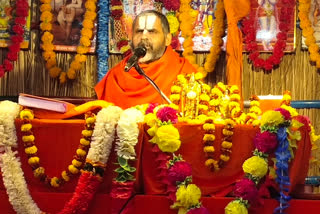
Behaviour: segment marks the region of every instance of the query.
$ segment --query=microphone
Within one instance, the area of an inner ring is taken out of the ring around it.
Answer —
[[[134,49],[134,52],[132,56],[131,56],[127,62],[127,63],[124,69],[125,71],[126,72],[127,72],[137,63],[139,59],[145,56],[147,51],[146,47],[142,46],[138,46],[138,47]]]

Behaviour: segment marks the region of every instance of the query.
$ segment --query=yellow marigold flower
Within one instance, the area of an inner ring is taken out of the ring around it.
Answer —
[[[243,203],[241,203],[238,201],[231,201],[225,208],[225,214],[248,214],[248,211],[246,207]]]
[[[50,59],[55,59],[56,55],[55,52],[51,51],[44,51],[42,54],[44,58],[46,61]]]
[[[37,147],[36,146],[33,146],[25,148],[25,153],[29,155],[35,154],[37,151]]]
[[[87,10],[95,11],[96,9],[96,5],[94,1],[86,1],[85,6],[85,8],[89,9]]]
[[[310,52],[311,53],[315,53],[319,51],[319,49],[318,45],[314,43],[315,44],[311,44],[308,48],[308,49]]]
[[[178,20],[175,15],[176,14],[171,13],[167,13],[167,15],[166,15],[170,28],[170,32],[171,34],[175,34],[179,29],[179,25],[180,25]]]
[[[120,51],[122,54],[129,50],[130,49],[131,49],[129,45],[128,45],[121,47]]]
[[[176,193],[176,198],[179,203],[184,207],[189,207],[196,206],[198,203],[199,205],[199,200],[201,196],[201,192],[199,188],[194,184],[190,184],[186,187],[185,185],[180,185]]]
[[[91,124],[95,123],[96,119],[95,116],[91,116],[91,117],[86,118],[86,122],[87,124]]]
[[[216,161],[213,159],[207,159],[205,162],[206,167],[207,166],[210,166],[214,164]]]
[[[69,68],[67,72],[67,75],[68,79],[75,79],[76,77],[76,72],[73,68]]]
[[[215,150],[213,146],[205,146],[203,149],[204,152],[208,153],[209,152],[213,153]]]
[[[207,111],[208,110],[208,106],[200,104],[198,106],[199,110],[202,110]]]
[[[290,112],[291,117],[294,117],[299,115],[297,111],[295,110],[297,109],[295,109],[290,106],[285,105],[281,105],[281,109],[282,108]]]
[[[185,75],[179,74],[177,77],[178,82],[181,84],[185,84],[187,81],[185,77],[183,76]]]
[[[80,139],[80,144],[86,146],[90,145],[90,141],[87,140],[83,138]]]
[[[91,130],[83,130],[82,133],[83,136],[88,137],[92,136],[93,131]]]
[[[262,115],[261,122],[261,126],[266,126],[264,125],[273,126],[277,126],[285,121],[282,115],[279,111],[267,111]]]
[[[248,159],[244,162],[242,167],[244,172],[258,178],[261,178],[265,176],[268,170],[268,164],[266,160],[260,157],[256,156],[252,156],[252,157]]]
[[[240,101],[240,99],[241,99],[239,94],[233,94],[230,96],[230,100],[233,101]]]
[[[239,93],[239,89],[237,85],[232,85],[229,90],[230,90],[230,93],[234,94],[235,92],[236,94]]]
[[[80,44],[82,44],[84,46],[89,47],[91,44],[91,42],[89,38],[85,36],[82,36],[80,40]]]
[[[82,163],[82,162],[75,159],[72,160],[72,165],[73,165],[78,168],[81,167]]]
[[[72,62],[71,65],[70,65],[72,69],[77,70],[81,70],[82,68],[82,64],[79,62],[75,60],[75,61]]]
[[[84,18],[92,21],[95,20],[97,14],[94,12],[92,11],[88,11],[88,9],[84,15]]]
[[[62,71],[61,68],[55,66],[55,67],[49,69],[49,73],[50,77],[55,78],[59,76]]]
[[[64,171],[61,173],[61,177],[63,178],[63,180],[67,181],[66,182],[70,180],[70,178],[67,174],[66,171]]]
[[[214,130],[215,130],[215,125],[210,123],[205,123],[204,125],[203,123],[203,128],[205,131]]]
[[[220,159],[225,162],[229,161],[230,157],[231,156],[223,155],[224,154],[220,155]]]
[[[23,124],[21,127],[21,131],[26,132],[27,131],[31,131],[29,130],[33,128],[32,127],[31,123],[27,123],[29,124]]]
[[[205,134],[203,138],[204,141],[214,141],[215,139],[215,135],[211,134]]]
[[[232,142],[224,141],[223,140],[222,145],[221,143],[222,148],[229,149],[232,147]]]
[[[69,171],[73,174],[78,174],[79,173],[79,169],[78,169],[74,166],[73,165],[69,165],[68,168]]]
[[[42,22],[40,25],[40,29],[43,31],[51,31],[52,29],[52,24],[49,22]]]
[[[51,11],[51,9],[52,9],[50,4],[42,4],[40,7],[40,11],[42,12],[47,11]]]
[[[152,114],[150,113],[146,115],[145,114],[144,121],[149,127],[152,127],[156,125],[157,123],[157,118],[155,114]]]
[[[252,100],[254,101],[250,101],[250,106],[260,106],[260,102],[256,100]]]
[[[227,86],[223,84],[225,83],[220,82],[218,82],[216,86],[218,89],[221,89],[219,90],[223,92],[226,91],[227,87],[226,89]]]
[[[40,18],[41,21],[51,22],[52,18],[53,18],[53,14],[49,11],[45,11],[41,13]]]
[[[75,56],[75,60],[79,62],[85,62],[87,58],[87,56],[86,55],[78,54]]]
[[[59,179],[57,177],[53,177],[52,179],[51,177],[50,184],[52,187],[59,187],[59,183],[60,183]]]
[[[66,76],[67,76],[66,72],[61,72],[59,76],[59,80],[60,84],[62,84],[66,82],[67,78]]]
[[[43,167],[38,167],[37,169],[33,170],[33,173],[36,178],[38,178],[42,176],[43,174],[44,176],[45,170]]]
[[[218,99],[212,99],[211,101],[210,99],[209,105],[212,106],[219,106],[220,104],[220,100]]]
[[[291,101],[292,97],[288,94],[284,94],[282,100],[289,101]]]
[[[44,4],[50,4],[51,2],[51,0],[39,0]]]
[[[227,129],[223,129],[223,135],[228,136],[232,136],[233,135],[233,131],[231,131]]]
[[[199,70],[198,68],[198,71],[195,75],[195,79],[197,80],[201,80],[207,76],[207,72],[203,70]]]
[[[179,101],[180,99],[180,94],[171,94],[170,96],[170,100],[173,101]]]
[[[76,151],[77,155],[79,155],[81,157],[85,156],[87,153],[87,152],[81,149],[77,149]]]
[[[176,85],[173,85],[171,88],[171,93],[180,93],[181,91],[181,87]]]
[[[228,105],[229,105],[229,109],[238,108],[240,108],[240,104],[238,102],[234,101],[230,101]]]
[[[160,127],[159,127],[156,133],[156,135],[159,139],[158,145],[160,150],[164,152],[169,152],[171,153],[177,151],[180,147],[181,144],[179,132],[173,125],[164,125]]]
[[[209,101],[210,99],[210,97],[206,94],[201,94],[200,96],[200,100],[203,101]]]
[[[20,119],[27,119],[31,120],[34,119],[34,116],[32,112],[30,111],[32,110],[22,110],[20,113]]]
[[[260,125],[260,120],[253,120],[252,123],[253,126],[255,127]]]
[[[251,108],[250,106],[249,112],[254,113],[258,115],[261,115],[262,111],[261,110],[258,106],[252,106]]]
[[[54,47],[55,46],[51,43],[46,43],[48,44],[43,44],[43,46],[42,46],[44,50],[49,52],[53,51]]]
[[[79,54],[83,54],[87,53],[89,49],[87,48],[89,47],[82,46],[78,46],[77,49],[77,53]]]
[[[231,119],[226,119],[225,121],[225,125],[229,125],[233,127],[235,125],[235,121]]]
[[[25,142],[33,142],[35,139],[34,135],[29,135],[27,136],[22,136],[22,141]]]
[[[39,164],[40,159],[38,158],[40,157],[35,157],[37,156],[33,157],[30,157],[28,160],[28,164],[32,166],[38,164]]]
[[[94,27],[93,21],[89,20],[84,20],[83,23],[82,22],[84,28],[91,29]]]

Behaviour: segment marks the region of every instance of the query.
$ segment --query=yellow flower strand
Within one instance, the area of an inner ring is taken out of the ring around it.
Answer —
[[[85,4],[86,11],[84,15],[83,26],[81,33],[80,44],[77,48],[77,53],[73,61],[71,62],[70,67],[67,72],[63,71],[57,65],[56,54],[54,51],[54,46],[52,42],[54,38],[53,34],[51,33],[52,27],[52,21],[53,15],[51,11],[52,9],[50,3],[52,2],[49,0],[41,0],[42,4],[40,7],[41,14],[40,19],[41,21],[40,28],[43,34],[41,38],[42,42],[42,47],[44,51],[43,56],[46,62],[45,68],[49,71],[50,77],[55,78],[59,77],[60,83],[65,83],[69,79],[76,79],[76,71],[81,70],[83,64],[87,58],[85,54],[89,51],[89,47],[91,46],[91,42],[93,33],[92,30],[94,26],[93,23],[96,17],[96,0],[87,0]]]
[[[197,72],[195,78],[198,79],[202,79],[206,77],[208,72],[212,72],[218,59],[219,59],[219,55],[221,51],[221,46],[223,42],[222,37],[224,34],[224,16],[225,14],[224,9],[224,5],[223,0],[218,0],[215,13],[215,19],[213,22],[212,45],[210,49],[210,53],[206,56],[206,61],[203,67],[196,64],[195,56],[193,52],[193,41],[192,41],[194,33],[193,28],[194,23],[197,16],[197,11],[193,10],[190,5],[191,0],[181,0],[179,20],[180,20],[180,24],[181,34],[184,39],[183,48],[184,48],[183,55],[195,68],[196,66]]]
[[[28,157],[28,164],[32,167],[33,171],[35,177],[40,179],[40,180],[50,184],[50,186],[54,187],[58,187],[70,180],[71,176],[79,173],[86,159],[86,155],[90,145],[92,133],[94,126],[96,118],[94,114],[90,112],[85,113],[85,130],[81,131],[83,136],[80,140],[80,144],[76,151],[76,155],[72,161],[72,164],[69,165],[67,170],[63,171],[61,174],[61,178],[55,177],[51,178],[45,174],[45,169],[40,166],[40,159],[37,155],[38,150],[35,144],[35,138],[32,131],[32,126],[31,122],[34,118],[33,112],[29,109],[25,109],[20,112],[20,118],[24,123],[21,127],[21,131],[23,135],[22,140],[24,143],[25,148],[25,152]]]
[[[300,20],[300,26],[302,29],[302,35],[306,38],[305,40],[305,44],[307,45],[310,55],[309,57],[311,61],[315,62],[317,68],[320,68],[320,60],[319,47],[316,43],[316,39],[314,35],[314,30],[312,26],[312,24],[309,18],[310,8],[311,4],[311,0],[299,0],[299,8],[298,6],[299,11],[298,15]]]

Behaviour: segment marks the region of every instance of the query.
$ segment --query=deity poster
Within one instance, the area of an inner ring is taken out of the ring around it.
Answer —
[[[277,42],[277,35],[281,30],[284,26],[289,28],[287,34],[287,38],[285,52],[294,52],[296,45],[295,47],[296,21],[295,23],[296,17],[295,6],[293,6],[293,14],[288,14],[291,20],[283,20],[281,23],[280,17],[284,11],[281,10],[284,4],[281,0],[251,0],[251,5],[250,18],[253,18],[254,22],[253,22],[257,30],[256,35],[256,41],[258,45],[258,50],[264,52],[272,52],[274,44]],[[243,26],[242,30],[244,30],[246,26]]]
[[[77,47],[80,43],[81,33],[83,26],[82,24],[86,10],[85,6],[86,0],[51,0],[51,4],[53,17],[52,26],[52,33],[54,37],[53,43],[54,45],[54,50],[58,51],[73,52],[77,52]],[[91,45],[88,52],[93,53],[95,52],[96,40],[96,23],[94,23],[93,35],[92,38]]]
[[[10,36],[13,34],[12,27],[14,25],[15,13],[15,9],[16,1],[14,0],[0,0],[0,46],[1,48],[8,47],[10,43]],[[23,36],[24,39],[20,46],[23,50],[29,47],[30,39],[30,35],[31,15],[31,0],[28,0],[29,6],[29,14],[27,18]]]
[[[310,4],[309,19],[311,22],[312,27],[314,31],[314,33],[313,34],[316,40],[316,44],[319,45],[320,45],[320,0],[311,0]],[[307,47],[305,43],[305,37],[302,37],[302,48],[304,48],[306,49]]]

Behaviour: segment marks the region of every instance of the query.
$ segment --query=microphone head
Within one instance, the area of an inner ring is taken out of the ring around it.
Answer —
[[[134,49],[134,55],[135,55],[139,58],[144,57],[146,54],[147,50],[145,46],[138,46],[138,47]]]

